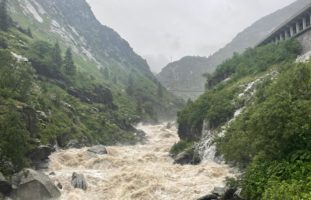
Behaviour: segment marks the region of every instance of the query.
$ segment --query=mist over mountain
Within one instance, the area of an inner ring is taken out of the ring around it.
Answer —
[[[297,1],[269,15],[262,18],[241,32],[228,44],[206,59],[202,63],[202,58],[198,58],[201,60],[199,65],[193,56],[192,63],[184,61],[190,58],[180,60],[167,65],[157,76],[163,85],[173,91],[175,94],[185,98],[194,97],[192,98],[198,97],[201,93],[196,93],[191,91],[204,91],[205,80],[207,80],[201,76],[205,73],[210,73],[214,71],[219,64],[228,59],[235,53],[233,52],[242,53],[246,49],[250,47],[254,47],[278,26],[311,2],[310,0],[297,0]],[[175,92],[177,91],[190,91],[188,92]],[[208,38],[206,38],[206,42],[208,42]],[[186,80],[184,75],[187,75]],[[176,67],[172,67],[173,64]]]

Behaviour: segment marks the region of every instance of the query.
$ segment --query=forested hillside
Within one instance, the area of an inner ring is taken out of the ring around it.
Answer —
[[[209,76],[206,84],[207,92],[194,102],[189,102],[185,109],[178,114],[178,133],[182,141],[174,146],[172,151],[175,155],[179,152],[186,150],[187,151],[203,137],[213,138],[213,142],[208,145],[216,145],[216,156],[224,158],[227,163],[239,167],[243,174],[234,184],[231,180],[230,184],[242,188],[242,196],[246,199],[310,199],[311,173],[311,134],[311,89],[311,62],[295,63],[295,59],[301,50],[300,44],[292,39],[278,44],[271,44],[253,49],[249,49],[241,55],[237,54],[217,67],[216,72]],[[202,136],[203,129],[208,129],[208,135]]]

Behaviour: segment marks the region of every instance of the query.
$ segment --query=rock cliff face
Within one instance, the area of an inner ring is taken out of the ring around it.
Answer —
[[[190,90],[188,91],[197,90],[204,90],[205,79],[201,78],[203,73],[211,72],[221,63],[232,56],[234,52],[242,53],[247,48],[256,46],[263,39],[279,25],[284,22],[293,15],[311,2],[310,0],[298,0],[292,4],[269,15],[262,18],[238,34],[231,42],[211,56],[205,59],[200,65],[190,64],[184,61],[190,59],[189,57],[167,65],[157,76],[163,85],[172,90]],[[174,92],[175,94],[186,98],[190,96],[195,98],[199,95],[191,92],[184,92],[182,93]],[[197,58],[198,59],[202,60],[202,58],[191,57],[194,64]],[[187,79],[186,79],[180,74],[188,74]],[[173,65],[175,66],[174,68],[170,67]]]

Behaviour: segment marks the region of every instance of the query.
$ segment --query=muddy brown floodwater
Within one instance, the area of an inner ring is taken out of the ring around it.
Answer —
[[[173,164],[173,160],[169,155],[169,150],[178,139],[176,128],[167,129],[164,125],[140,125],[138,128],[146,132],[147,140],[146,144],[140,144],[132,146],[107,146],[108,154],[94,157],[87,152],[87,148],[79,149],[60,150],[50,156],[50,165],[48,173],[55,172],[55,175],[50,177],[53,181],[58,181],[63,185],[61,200],[128,200],[132,199],[147,200],[194,200],[209,193],[216,186],[223,186],[225,178],[231,175],[229,166],[218,164],[212,161],[197,165],[179,165]],[[72,172],[82,173],[86,178],[88,185],[88,189],[84,191],[72,188],[70,184]]]

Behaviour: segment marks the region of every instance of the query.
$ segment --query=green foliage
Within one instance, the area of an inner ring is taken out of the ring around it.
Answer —
[[[33,76],[33,71],[31,67],[27,63],[23,62],[19,62],[13,57],[9,51],[5,50],[0,50],[0,67],[1,65],[0,72],[0,95],[7,98],[9,97],[21,100],[27,100],[30,94],[30,90],[32,86]]]
[[[163,88],[160,82],[158,82],[158,88],[157,93],[158,97],[163,98]]]
[[[221,139],[219,148],[228,160],[236,161],[240,163],[244,161],[251,161],[257,155],[261,155],[270,160],[284,158],[294,151],[306,149],[310,149],[311,135],[309,134],[311,131],[311,99],[311,65],[299,64],[300,65],[294,66],[285,73],[282,74],[274,84],[267,86],[264,96],[266,97],[264,101],[260,101],[253,105],[236,120],[229,128],[225,137]],[[240,150],[242,152],[236,152]]]
[[[184,110],[178,113],[178,125],[179,123],[178,132],[180,138],[185,139],[199,139],[201,135],[201,132],[203,124],[203,120],[207,120],[210,128],[216,128],[220,126],[226,122],[233,116],[235,110],[235,106],[233,101],[236,90],[237,92],[237,87],[228,87],[230,88],[214,90],[209,91],[203,95],[196,101],[192,103],[190,101],[184,109]]]
[[[218,141],[218,149],[224,156],[227,161],[231,161],[242,166],[247,166],[251,163],[250,167],[247,168],[243,184],[243,188],[246,196],[250,199],[284,199],[285,196],[289,199],[307,199],[310,197],[311,173],[311,153],[310,155],[311,144],[311,63],[306,64],[292,64],[292,67],[283,72],[275,82],[265,85],[264,92],[258,93],[257,101],[244,112],[233,122],[226,132],[225,136]]]
[[[217,130],[232,118],[235,110],[244,106],[243,112],[232,121],[226,129],[224,135],[216,139],[217,153],[223,155],[226,161],[239,167],[245,172],[239,181],[229,181],[229,184],[237,185],[242,187],[242,195],[248,199],[256,200],[263,199],[289,200],[310,199],[311,171],[310,161],[311,157],[311,63],[297,64],[293,62],[301,49],[300,44],[292,39],[284,42],[260,47],[253,49],[249,49],[242,55],[235,54],[232,59],[228,60],[218,67],[215,73],[206,75],[208,80],[207,85],[209,90],[194,102],[189,102],[186,107],[178,116],[179,130],[179,136],[184,139],[199,139],[202,128],[203,120],[205,120],[210,129]],[[245,95],[245,86],[256,80],[255,92]],[[244,95],[243,98],[239,95],[242,91]]]
[[[73,56],[71,50],[71,48],[68,48],[65,55],[64,62],[64,67],[66,74],[70,76],[74,76],[76,73],[76,67],[73,60]]]
[[[103,74],[105,79],[108,80],[109,80],[110,76],[109,70],[106,66],[105,68],[102,68],[100,69],[102,74]]]
[[[301,45],[295,40],[291,40],[283,42],[276,44],[271,44],[253,49],[247,49],[242,55],[236,54],[230,59],[224,62],[224,63],[217,67],[216,71],[211,75],[206,75],[207,79],[206,88],[210,89],[222,81],[228,78],[235,79],[248,75],[259,73],[265,71],[269,67],[275,64],[285,63],[294,59],[301,51]]]
[[[8,48],[8,44],[6,39],[4,37],[0,37],[0,49],[4,49]]]
[[[10,174],[18,171],[24,167],[26,163],[25,155],[29,149],[29,146],[27,142],[29,135],[22,121],[20,114],[11,107],[10,112],[0,115],[1,122],[0,125],[0,138],[1,136],[0,145],[0,171],[6,174]],[[9,163],[13,164],[11,167]]]
[[[52,67],[58,70],[59,71],[63,70],[62,69],[62,67],[61,69],[63,61],[62,59],[60,46],[59,46],[58,42],[56,42],[53,48],[51,53]]]
[[[180,140],[180,141],[174,144],[170,150],[170,155],[175,156],[184,151],[188,149],[192,148],[192,147],[194,143],[193,141]]]

